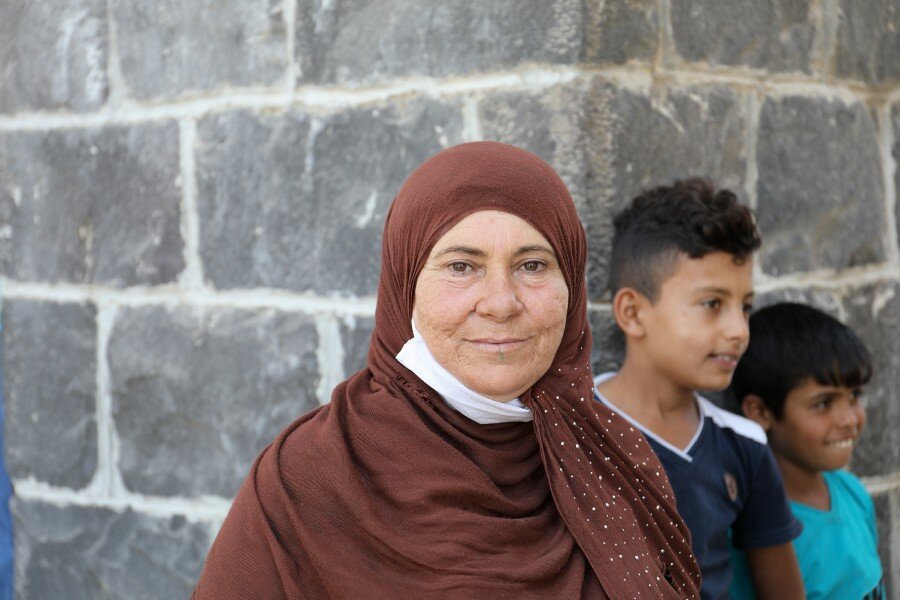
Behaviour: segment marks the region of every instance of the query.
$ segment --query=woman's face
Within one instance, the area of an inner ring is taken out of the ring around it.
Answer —
[[[479,211],[464,218],[438,240],[417,280],[413,313],[415,323],[435,359],[468,388],[494,400],[505,402],[521,395],[549,369],[563,336],[568,303],[568,289],[553,249],[544,237],[522,218],[501,211]]]

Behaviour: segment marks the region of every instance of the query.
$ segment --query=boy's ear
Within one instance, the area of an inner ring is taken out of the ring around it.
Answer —
[[[632,288],[624,287],[617,291],[613,299],[612,304],[613,313],[617,324],[626,337],[642,337],[645,333],[643,325],[641,321],[641,308],[646,299],[641,293]]]
[[[746,417],[758,423],[764,430],[768,432],[772,425],[774,418],[772,413],[761,398],[754,394],[748,394],[741,402],[742,411]]]

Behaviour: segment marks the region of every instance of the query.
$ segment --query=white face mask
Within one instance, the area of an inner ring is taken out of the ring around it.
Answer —
[[[533,414],[517,398],[507,402],[499,402],[478,394],[466,387],[436,361],[413,322],[413,338],[407,342],[396,356],[399,362],[411,371],[430,387],[440,394],[448,405],[473,421],[480,424],[493,424],[511,422],[529,422],[533,420]]]

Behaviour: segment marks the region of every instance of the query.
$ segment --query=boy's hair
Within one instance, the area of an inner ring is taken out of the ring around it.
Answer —
[[[655,303],[662,283],[674,272],[680,257],[685,255],[694,259],[719,251],[733,255],[738,262],[743,261],[759,248],[761,242],[754,213],[739,203],[735,194],[726,189],[716,190],[710,182],[700,178],[692,178],[645,191],[632,200],[632,204],[614,218],[614,233],[610,269],[610,286],[613,296],[622,287],[631,287]]]
[[[738,404],[749,394],[759,396],[777,420],[783,416],[785,400],[789,392],[811,378],[821,385],[854,388],[864,385],[871,379],[873,369],[870,355],[866,347],[852,329],[830,316],[812,307],[802,304],[785,302],[766,307],[753,314],[749,320],[750,342],[747,350],[739,362],[731,383],[731,389]]]

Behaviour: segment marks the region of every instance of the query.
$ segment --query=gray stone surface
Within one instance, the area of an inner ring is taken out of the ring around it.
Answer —
[[[155,518],[130,511],[116,512],[103,508],[59,507],[17,498],[13,503],[16,555],[16,597],[22,600],[67,599],[72,600],[166,600],[188,597],[192,591],[211,541],[208,526],[187,522],[183,517]]]
[[[42,110],[66,110],[85,111],[97,108],[105,102],[108,92],[107,68],[109,39],[105,0],[51,0],[36,2],[25,0],[6,0],[0,4],[0,113]]]
[[[584,3],[585,17],[585,59],[590,62],[620,64],[630,60],[647,61],[651,60],[656,52],[659,41],[659,26],[658,3],[654,0],[627,0],[629,1],[603,2],[588,1]]]
[[[387,209],[407,175],[427,157],[460,141],[462,120],[459,106],[424,100],[394,100],[389,105],[357,109],[313,121],[307,116],[293,111],[261,115],[238,111],[212,116],[199,124],[197,158],[201,241],[200,248],[207,279],[217,288],[271,287],[331,294],[364,296],[375,294],[380,267],[380,240]]]
[[[900,461],[900,429],[896,426],[900,421],[900,405],[897,401],[897,391],[900,387],[900,342],[896,335],[884,333],[898,331],[900,324],[900,285],[896,282],[885,282],[864,287],[856,290],[844,300],[848,323],[861,337],[872,354],[874,366],[874,376],[864,391],[868,419],[860,440],[859,446],[855,449],[851,465],[854,472],[865,476],[894,474]]]
[[[350,316],[342,318],[339,322],[339,328],[344,355],[344,360],[343,364],[344,372],[348,377],[366,366],[366,361],[372,332],[374,328],[374,317],[358,317]]]
[[[96,336],[95,311],[94,306],[8,299],[3,306],[3,331],[6,467],[12,478],[34,478],[41,482],[78,489],[85,487],[93,477],[97,462],[96,404]]]
[[[233,496],[258,452],[294,419],[318,405],[315,394],[319,378],[317,356],[318,336],[310,317],[267,310],[255,310],[150,307],[121,310],[116,318],[108,348],[113,400],[113,416],[120,441],[120,467],[127,489],[145,494],[196,497],[204,495]]]
[[[219,0],[215,2],[180,2],[176,0],[111,0],[111,14],[117,34],[120,69],[129,94],[137,99],[170,98],[206,92],[222,88],[269,86],[285,81],[288,69],[287,43],[283,1],[275,0]]]
[[[900,234],[900,204],[897,200],[900,196],[900,165],[900,102],[892,106],[891,117],[892,127],[894,136],[891,151],[894,162],[894,171],[893,176],[894,180],[895,198],[894,208],[896,221],[898,228],[898,234]]]
[[[174,281],[184,265],[180,230],[179,143],[176,123],[165,123],[36,132],[0,132],[0,216],[6,219],[0,226],[0,260],[6,274],[21,281],[91,283],[114,286],[149,285]]]
[[[786,288],[775,291],[771,291],[757,294],[753,303],[753,312],[770,305],[782,302],[792,302],[808,304],[842,321],[843,299],[839,294],[827,289],[809,288]]]
[[[588,312],[588,319],[592,334],[592,349],[591,358],[592,372],[596,375],[609,371],[619,369],[624,359],[625,349],[624,336],[616,324],[611,311],[607,310],[593,310]]]
[[[296,59],[300,66],[303,80],[328,83],[371,82],[393,77],[412,75],[440,76],[506,69],[525,63],[571,64],[579,59],[582,46],[582,6],[579,0],[496,0],[489,2],[474,0],[450,0],[443,2],[424,0],[299,0],[297,4],[295,46]]]
[[[479,116],[483,138],[508,143],[525,149],[541,157],[553,167],[566,184],[577,206],[582,209],[587,204],[585,187],[588,174],[586,115],[586,91],[584,84],[577,83],[557,86],[537,94],[530,92],[507,92],[486,97],[479,104]]]
[[[880,494],[873,497],[877,522],[878,544],[878,551],[881,561],[884,574],[885,585],[888,592],[885,598],[897,598],[890,593],[895,588],[894,583],[900,575],[892,566],[892,562],[895,560],[896,554],[893,550],[897,543],[896,536],[900,532],[900,528],[893,523],[897,519],[900,508],[900,493],[893,491]]]
[[[761,108],[757,149],[759,225],[764,239],[761,255],[763,270],[771,276],[823,268],[841,269],[878,262],[885,257],[882,233],[884,193],[876,127],[872,115],[865,105],[794,96],[767,100]]]
[[[900,4],[895,0],[839,0],[837,38],[834,62],[835,74],[840,77],[858,79],[873,83],[888,83],[900,81]]]
[[[587,149],[589,164],[585,187],[587,203],[580,212],[589,236],[589,297],[596,300],[607,293],[609,248],[612,236],[612,216],[630,202],[641,190],[692,176],[708,176],[717,186],[732,189],[743,202],[747,199],[744,184],[746,169],[745,141],[747,125],[744,102],[735,92],[720,86],[704,86],[652,91],[652,96],[632,92],[598,81],[588,95],[585,122],[588,139]]]
[[[692,62],[703,61],[711,65],[737,65],[776,71],[810,71],[810,56],[815,34],[814,18],[809,0],[674,0],[671,7],[671,23],[676,50],[684,59]]]

